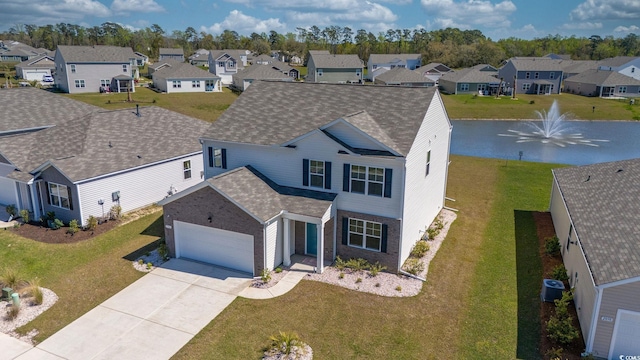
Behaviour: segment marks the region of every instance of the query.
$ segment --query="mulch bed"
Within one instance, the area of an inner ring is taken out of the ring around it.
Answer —
[[[39,242],[55,244],[73,243],[89,239],[101,234],[107,232],[117,226],[118,222],[112,220],[98,225],[95,230],[91,231],[86,230],[81,230],[74,234],[67,233],[68,227],[61,227],[60,229],[54,230],[47,227],[41,226],[41,224],[36,222],[31,222],[27,224],[23,224],[16,228],[7,228],[6,231],[11,231],[23,237],[31,239]]]
[[[554,257],[550,256],[545,253],[545,239],[555,236],[555,232],[550,212],[534,212],[533,216],[536,224],[537,234],[540,246],[540,256],[542,261],[543,271],[543,275],[546,279],[555,266],[563,264],[561,256]],[[540,310],[541,318],[541,336],[540,351],[542,356],[546,359],[551,359],[546,355],[549,350],[553,348],[558,348],[562,346],[552,343],[547,336],[546,323],[554,313],[555,303],[541,302],[541,306]],[[585,349],[585,345],[581,335],[578,339],[568,346],[564,347],[562,359],[573,360],[581,359],[580,355]],[[580,328],[575,307],[573,301],[569,306],[569,312],[574,320],[574,325],[579,331]],[[569,284],[565,282],[565,288],[570,289]],[[542,278],[539,283],[542,284]]]

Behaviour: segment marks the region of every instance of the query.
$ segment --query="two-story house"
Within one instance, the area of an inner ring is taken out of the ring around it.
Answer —
[[[80,93],[97,92],[107,89],[113,92],[135,92],[134,79],[138,77],[137,57],[130,47],[102,46],[67,46],[59,45],[54,58],[55,68],[54,80],[57,88],[64,92],[71,93]]]
[[[519,58],[515,57],[508,60],[505,65],[500,68],[498,72],[498,77],[503,79],[507,87],[514,88],[516,93],[535,94],[539,95],[550,94],[560,94],[564,67],[563,62],[565,61],[546,58]]]
[[[289,265],[292,253],[317,257],[317,271],[322,272],[324,265],[339,256],[344,259],[361,258],[387,266],[389,272],[397,272],[408,256],[413,246],[444,206],[449,157],[451,125],[436,87],[424,88],[344,85],[261,81],[254,83],[201,137],[206,181],[159,202],[164,207],[165,237],[172,256],[189,258],[257,274],[282,264]]]
[[[226,86],[233,84],[233,75],[244,69],[244,64],[239,55],[237,50],[215,50],[209,52],[208,59],[209,66],[209,71],[221,78],[221,83]]]
[[[160,61],[173,60],[179,62],[183,62],[185,61],[184,54],[184,50],[181,48],[160,48],[159,50],[159,54],[158,61]]]
[[[363,77],[363,70],[364,66],[362,60],[359,59],[357,55],[342,55],[330,54],[327,52],[314,52],[310,51],[309,58],[307,65],[308,69],[306,81],[310,82],[325,83],[362,83]]]
[[[374,83],[376,76],[395,68],[404,68],[410,70],[414,70],[420,67],[421,63],[421,54],[371,54],[367,63],[367,78]]]
[[[640,80],[640,57],[622,56],[617,57],[604,59],[598,62],[598,69],[601,70],[615,71],[619,73],[627,76],[632,77],[637,80]]]

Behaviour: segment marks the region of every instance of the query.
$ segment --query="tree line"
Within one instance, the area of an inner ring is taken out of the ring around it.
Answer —
[[[512,37],[495,41],[483,35],[481,31],[450,28],[428,31],[424,29],[391,29],[376,34],[363,29],[355,31],[348,27],[332,26],[321,28],[315,25],[308,28],[296,28],[296,32],[280,33],[273,30],[268,33],[253,33],[248,36],[242,35],[232,30],[225,30],[217,35],[197,31],[192,27],[168,33],[157,24],[141,29],[133,30],[113,22],[106,22],[98,26],[88,27],[65,23],[41,26],[26,24],[17,25],[0,34],[0,39],[13,39],[37,48],[55,49],[59,45],[103,45],[126,46],[157,59],[160,47],[182,47],[187,56],[199,49],[248,49],[257,54],[268,53],[272,50],[279,50],[289,54],[304,56],[308,50],[327,50],[336,54],[356,54],[366,62],[371,54],[422,53],[423,62],[441,62],[453,68],[469,67],[481,63],[486,63],[497,66],[506,59],[516,56],[543,56],[550,53],[569,54],[574,60],[597,60],[617,56],[640,56],[640,38],[633,33],[621,38],[593,36],[588,38],[584,37],[554,35],[528,40]]]

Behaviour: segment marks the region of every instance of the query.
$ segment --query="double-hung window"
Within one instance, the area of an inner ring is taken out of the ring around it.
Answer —
[[[382,243],[382,223],[349,218],[348,241],[348,245],[351,246],[376,251],[381,251]]]
[[[368,195],[380,196],[381,197],[383,196],[384,180],[384,168],[368,167]]]
[[[70,202],[69,189],[67,186],[55,183],[49,182],[48,184],[49,200],[50,204],[54,206],[69,209],[71,208]]]
[[[525,74],[525,78],[528,79],[530,79],[531,76],[530,72],[526,72]]]
[[[75,87],[78,88],[84,88],[86,87],[85,82],[85,80],[79,79],[74,81],[75,83]]]
[[[122,67],[122,69],[124,73],[127,73],[128,69],[128,66],[125,64],[123,64]]]
[[[70,67],[71,73],[76,73],[76,66],[75,64],[71,64]]]
[[[310,160],[309,162],[309,166],[310,186],[314,187],[323,188],[325,183],[324,176],[325,176],[324,167],[324,161]]]
[[[344,164],[344,174],[343,191],[361,194],[391,198],[391,187],[392,169],[387,169],[379,167],[366,166],[358,165]]]
[[[223,149],[219,148],[213,148],[212,153],[213,163],[213,167],[219,168],[223,168],[224,163],[223,158]]]
[[[191,178],[191,164],[190,160],[188,160],[183,162],[183,171],[184,179],[186,180]]]
[[[623,94],[627,92],[627,87],[625,86],[620,86],[619,89],[619,93]]]
[[[173,88],[181,88],[181,81],[179,80],[173,80],[172,84],[173,86]]]
[[[460,91],[469,91],[469,84],[467,83],[461,83],[460,86]]]
[[[426,171],[425,176],[428,176],[430,172],[430,166],[431,154],[431,150],[429,150],[427,151],[426,164]]]
[[[367,170],[365,166],[351,165],[351,192],[356,193],[365,194],[366,186],[366,170]]]
[[[199,80],[195,80],[193,81],[192,82],[192,88],[200,88],[201,86],[201,82]]]

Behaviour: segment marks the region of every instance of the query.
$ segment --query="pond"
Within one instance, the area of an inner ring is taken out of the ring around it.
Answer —
[[[475,120],[452,120],[453,129],[452,133],[451,154],[493,158],[497,158],[538,162],[582,165],[635,158],[640,158],[640,122],[630,121],[565,121],[565,127],[561,138],[545,143],[541,137],[531,134],[535,131],[531,121]],[[538,121],[533,123],[542,124]]]

